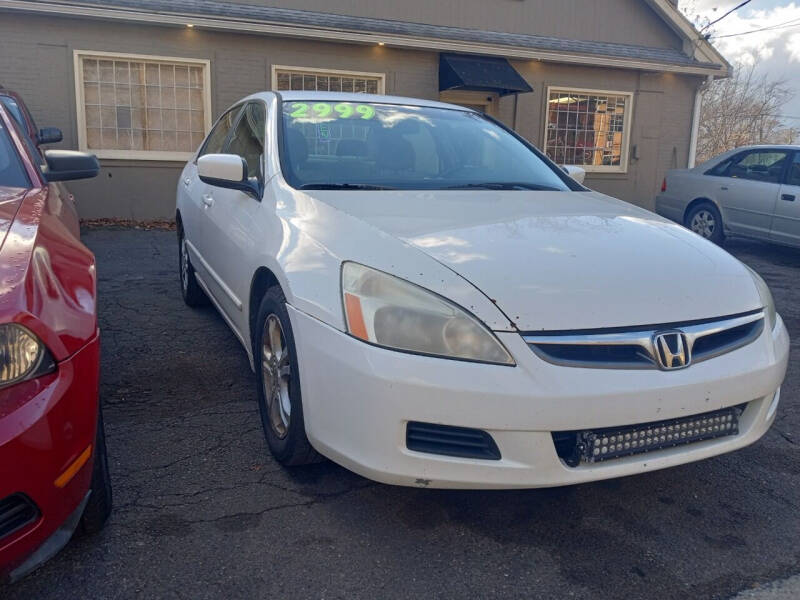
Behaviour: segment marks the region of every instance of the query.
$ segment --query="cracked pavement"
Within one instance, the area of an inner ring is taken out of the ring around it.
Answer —
[[[775,425],[759,443],[738,452],[699,463],[629,478],[557,489],[492,492],[446,491],[390,487],[373,483],[329,462],[288,472],[272,461],[264,442],[256,404],[254,377],[238,341],[213,309],[190,310],[181,302],[177,274],[177,246],[174,232],[103,228],[85,232],[84,241],[97,254],[102,345],[102,396],[116,506],[107,528],[97,535],[76,537],[57,557],[19,583],[0,590],[4,600],[83,598],[362,598],[447,597],[727,598],[758,585],[799,573],[800,445],[800,367],[792,359]],[[734,240],[725,247],[765,276],[793,338],[793,359],[800,341],[800,251]]]

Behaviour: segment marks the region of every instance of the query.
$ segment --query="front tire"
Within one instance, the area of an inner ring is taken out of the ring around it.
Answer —
[[[695,233],[719,245],[721,245],[724,240],[723,221],[720,213],[716,206],[709,202],[701,202],[692,208],[688,214],[686,220],[686,226]]]
[[[203,306],[208,303],[208,298],[197,281],[194,269],[189,258],[187,242],[183,230],[179,228],[179,275],[180,279],[182,296],[185,304],[191,307],[198,307]]]
[[[110,515],[113,503],[111,481],[106,448],[105,435],[102,411],[100,411],[98,419],[95,447],[95,452],[91,484],[91,492],[80,522],[80,528],[84,533],[91,534],[98,532],[103,528]]]
[[[254,352],[260,414],[266,441],[275,459],[284,466],[296,466],[320,462],[322,458],[311,445],[306,435],[300,386],[299,370],[295,343],[284,296],[280,288],[276,286],[269,289],[262,299],[256,321]]]

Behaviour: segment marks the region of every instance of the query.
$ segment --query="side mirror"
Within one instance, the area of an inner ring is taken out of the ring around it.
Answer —
[[[257,178],[248,178],[248,166],[246,160],[240,156],[231,154],[206,154],[198,159],[197,163],[199,179],[208,185],[241,191],[251,196],[257,200],[261,200],[261,185]]]
[[[58,128],[52,127],[47,127],[39,130],[37,137],[37,144],[49,144],[61,142],[63,139],[62,131]]]
[[[561,167],[566,173],[578,183],[583,184],[585,179],[586,171],[582,168],[578,166],[574,165],[565,165]]]
[[[46,150],[44,156],[47,166],[44,174],[49,182],[63,181],[94,178],[99,172],[100,166],[96,156],[82,152],[63,150]]]

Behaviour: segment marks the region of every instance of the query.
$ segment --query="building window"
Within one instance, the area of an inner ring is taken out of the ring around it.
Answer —
[[[627,168],[632,108],[632,94],[627,93],[572,89],[549,88],[546,121],[545,153],[557,164],[579,165],[591,172],[625,172]]]
[[[200,145],[210,127],[209,61],[101,53],[75,52],[76,87],[80,148],[104,158],[173,160],[187,160]]]
[[[272,71],[272,89],[276,91],[287,91],[291,90],[306,91],[322,91],[379,94],[385,94],[385,74],[372,73],[310,69],[295,67],[273,66]]]

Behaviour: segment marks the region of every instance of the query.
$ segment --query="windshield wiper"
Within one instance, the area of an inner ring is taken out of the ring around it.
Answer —
[[[478,189],[501,190],[524,190],[547,191],[565,191],[559,188],[551,186],[530,183],[518,182],[486,182],[482,183],[467,183],[450,186],[442,189],[448,189],[452,190],[459,189]]]
[[[397,189],[392,187],[358,183],[309,183],[300,186],[298,189],[303,190],[390,190]]]

